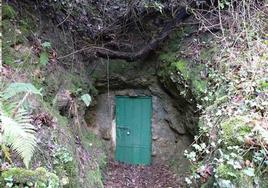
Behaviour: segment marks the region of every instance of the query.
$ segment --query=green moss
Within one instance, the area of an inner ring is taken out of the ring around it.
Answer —
[[[218,50],[218,48],[214,47],[210,47],[212,48],[207,49],[209,48],[202,48],[200,55],[201,59],[204,61],[210,61],[214,55]]]
[[[167,65],[161,73],[163,77],[169,76],[170,72],[180,72],[180,73],[184,80],[185,79],[190,87],[190,88],[197,99],[201,98],[204,94],[207,88],[207,80],[203,80],[201,77],[201,72],[203,71],[204,67],[205,66],[201,64],[197,64],[193,65],[193,63],[188,61],[187,59],[179,59],[175,61],[174,61]]]
[[[159,60],[161,60],[163,62],[168,63],[176,61],[176,56],[174,52],[168,52],[164,53],[161,53],[159,56]]]
[[[268,81],[262,81],[260,84],[259,88],[262,90],[268,89]]]
[[[85,182],[87,187],[103,187],[101,170],[105,167],[105,166],[107,162],[107,158],[105,153],[103,149],[104,147],[103,142],[95,135],[93,133],[84,131],[85,133],[87,133],[82,136],[82,142],[86,149],[90,151],[91,151],[92,158],[89,162],[87,166],[86,176],[86,180]]]
[[[230,165],[228,164],[221,164],[217,167],[216,172],[216,179],[219,186],[220,187],[234,187],[241,188],[248,187],[253,188],[254,186],[254,176],[249,176],[244,173],[243,174],[243,170],[235,169]]]
[[[89,180],[90,179],[88,186],[98,188],[102,188],[104,187],[102,181],[102,175],[100,169],[96,170],[91,170],[87,172],[87,176]]]
[[[177,59],[177,52],[181,49],[182,45],[182,42],[183,38],[193,30],[191,27],[185,26],[186,27],[182,27],[171,34],[170,38],[166,43],[161,52],[159,56],[159,60],[160,60],[167,63],[171,63],[176,61]]]
[[[123,60],[108,60],[110,61],[109,64],[109,69],[111,73],[116,73],[121,74],[126,72],[127,71],[131,68],[132,68],[135,63],[134,61],[134,63],[130,63]]]
[[[33,19],[30,18],[32,17],[24,17],[23,19],[19,20],[19,23],[18,23],[20,30],[24,36],[26,36],[30,34],[32,32],[36,30],[36,24]]]
[[[64,89],[68,90],[69,91],[74,95],[76,96],[80,96],[83,91],[83,93],[87,93],[93,88],[91,87],[90,87],[89,83],[86,77],[85,78],[86,73],[84,72],[80,72],[80,74],[78,74],[62,68],[63,67],[58,67],[58,69],[45,75],[45,78],[42,84],[42,85],[46,86],[44,88],[44,100],[52,105],[53,105],[53,100],[54,100],[57,93],[64,84]]]
[[[179,59],[181,60],[176,61],[171,64],[172,67],[173,65],[176,69],[176,70],[180,71],[184,78],[185,79],[192,84],[193,88],[192,89],[198,94],[200,94],[204,92],[207,86],[207,82],[206,81],[201,79],[200,76],[200,71],[202,71],[203,66],[201,65],[196,65],[195,67],[191,67],[187,66],[191,63],[183,59]]]
[[[41,102],[43,109],[44,107],[44,111],[49,113],[50,114],[54,116],[52,117],[56,117],[57,121],[58,124],[62,127],[66,127],[68,124],[68,118],[64,116],[61,116],[58,110],[54,109],[49,103],[44,101],[45,100],[40,99],[40,104]]]
[[[102,168],[106,165],[107,161],[107,157],[104,151],[103,152],[104,145],[101,139],[94,134],[90,132],[87,132],[86,134],[82,136],[82,140],[83,144],[87,150],[96,151],[95,154],[93,151],[92,155],[96,155],[95,156],[98,162],[99,168]]]
[[[221,124],[222,132],[222,137],[224,141],[225,144],[229,146],[230,145],[235,145],[239,144],[244,141],[244,137],[251,132],[252,128],[246,124],[245,120],[241,117],[235,117],[231,118]]]
[[[261,176],[261,177],[259,181],[260,181],[259,186],[260,184],[260,188],[267,188],[268,186],[268,172],[267,172],[265,173]]]
[[[12,6],[5,4],[2,6],[2,13],[3,19],[10,18],[8,19],[12,19],[16,17],[17,13]]]
[[[194,87],[198,94],[199,95],[201,95],[206,91],[207,87],[207,81],[199,79],[195,80],[192,81]]]
[[[184,40],[185,36],[190,33],[193,29],[192,27],[183,27],[172,35],[170,40],[168,40],[167,44],[164,48],[159,56],[159,60],[164,63],[164,68],[158,74],[162,77],[168,77],[171,72],[177,72],[179,71],[182,76],[187,82],[188,86],[197,99],[201,99],[207,89],[208,81],[203,79],[200,74],[205,70],[204,64],[194,62],[188,58],[178,58],[179,51],[186,51],[189,49],[185,49],[185,46],[188,47],[187,40]],[[212,56],[214,50],[204,51],[202,56]]]
[[[4,64],[9,65],[14,65],[15,60],[15,56],[8,50],[10,49],[5,49],[4,47],[3,52],[3,60]]]
[[[29,51],[21,52],[15,51],[14,47],[19,44],[24,44],[27,40],[27,36],[29,36],[35,29],[35,25],[34,21],[32,17],[27,15],[27,16],[22,14],[18,20],[17,16],[17,12],[12,6],[5,4],[4,4],[2,8],[3,14],[3,19],[1,23],[2,24],[3,34],[3,44],[2,42],[3,50],[3,63],[6,64],[16,67],[17,66],[21,66],[21,64],[17,64],[16,65],[15,60],[19,60],[22,62],[26,62],[29,61]]]
[[[46,187],[56,188],[60,187],[59,179],[57,175],[54,174],[49,172],[44,168],[40,167],[35,170],[29,170],[22,168],[11,168],[1,173],[1,179],[0,183],[1,187],[5,187],[7,184],[11,187],[20,186],[31,186],[31,185],[37,188],[48,188]]]
[[[21,61],[25,62],[29,60],[29,50],[24,53],[19,53],[17,52],[12,48],[16,45],[20,43],[24,43],[27,39],[26,38],[30,33],[34,24],[28,25],[27,24],[28,29],[27,30],[25,25],[26,23],[27,22],[22,19],[19,21],[22,23],[16,23],[15,21],[11,21],[9,17],[4,17],[7,19],[2,20],[3,38],[3,60],[4,64],[13,65],[11,66],[16,66],[16,64],[14,63],[16,59],[20,59]],[[10,10],[7,8],[6,8],[6,9]]]
[[[173,52],[177,52],[177,51],[182,48],[181,47],[183,40],[188,34],[192,32],[193,28],[190,26],[184,26],[186,27],[182,27],[177,30],[173,33],[171,34],[170,39],[167,43],[168,43],[165,50]]]
[[[229,180],[234,180],[238,178],[239,176],[239,171],[234,169],[231,165],[226,164],[222,164],[220,165],[219,165],[216,171],[217,176],[222,179]]]
[[[64,186],[66,187],[75,188],[79,184],[78,177],[78,167],[76,162],[73,156],[73,152],[72,154],[68,149],[62,146],[56,149],[53,154],[53,159],[54,169],[56,173],[61,179],[65,180],[60,182],[66,182]],[[66,180],[67,178],[68,180],[67,182]]]
[[[19,40],[17,36],[16,29],[16,27],[12,24],[10,20],[4,20],[2,21],[3,35],[3,42],[4,48],[10,47],[10,46],[15,44],[19,42]]]
[[[186,61],[182,59],[179,60],[171,63],[171,67],[172,65],[175,69],[180,71],[185,79],[188,79],[189,77],[189,71],[187,69],[187,61]]]

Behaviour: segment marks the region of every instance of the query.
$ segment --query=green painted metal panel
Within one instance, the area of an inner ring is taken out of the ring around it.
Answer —
[[[116,96],[116,149],[115,156],[116,160],[127,163],[132,164],[143,164],[147,165],[151,163],[151,127],[152,105],[152,98],[148,96],[134,97],[120,96]]]

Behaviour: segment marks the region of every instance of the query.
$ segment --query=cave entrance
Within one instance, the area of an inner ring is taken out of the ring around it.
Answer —
[[[115,159],[121,162],[132,164],[142,164],[147,165],[151,164],[151,147],[152,143],[151,138],[151,129],[152,107],[152,96],[137,96],[133,97],[125,96],[116,96],[116,146]]]

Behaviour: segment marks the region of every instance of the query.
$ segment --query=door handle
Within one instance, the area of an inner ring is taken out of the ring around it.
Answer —
[[[117,126],[118,129],[121,129],[128,132],[125,133],[128,135],[130,135],[130,131],[131,133],[130,128],[123,126]]]

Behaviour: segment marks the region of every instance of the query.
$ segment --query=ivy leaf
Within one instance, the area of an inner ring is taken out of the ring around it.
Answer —
[[[92,99],[90,95],[89,94],[85,94],[81,96],[82,101],[84,102],[87,107],[90,105]]]
[[[230,180],[220,179],[219,178],[218,183],[219,187],[230,188],[235,188],[235,187]]]
[[[43,51],[40,55],[39,62],[40,64],[45,66],[48,62],[49,60],[48,53],[44,51],[44,53]]]
[[[253,177],[255,176],[254,172],[254,168],[246,168],[248,169],[244,169],[243,172],[245,174],[248,176]]]
[[[47,48],[51,48],[51,43],[49,42],[45,42],[41,44],[42,47]]]

